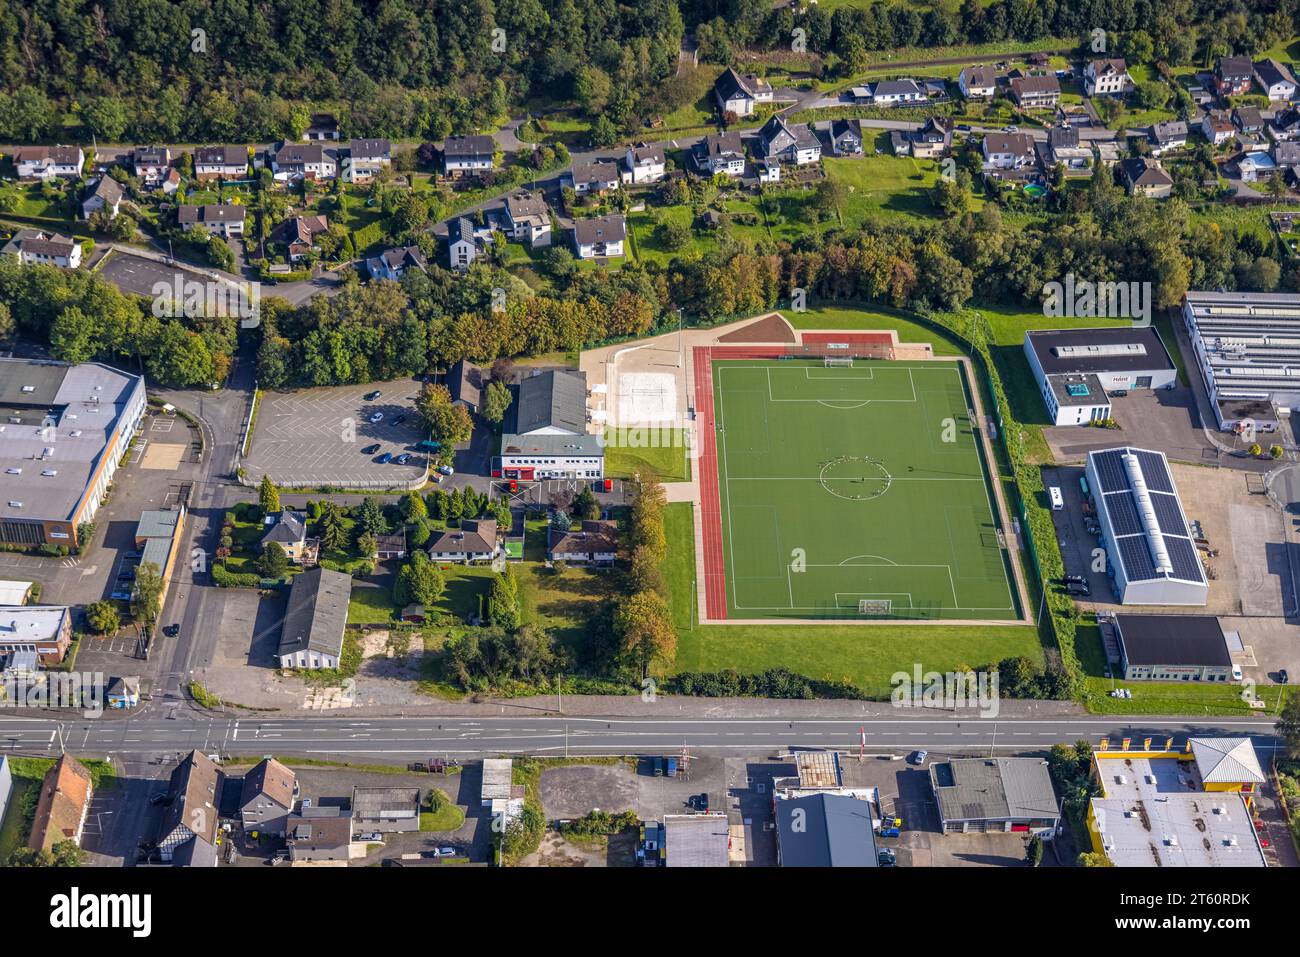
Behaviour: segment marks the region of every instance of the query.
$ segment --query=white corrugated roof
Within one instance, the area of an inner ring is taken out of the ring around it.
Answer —
[[[1208,783],[1263,783],[1265,779],[1252,742],[1247,737],[1230,737],[1226,738],[1190,738],[1191,747],[1202,781]]]

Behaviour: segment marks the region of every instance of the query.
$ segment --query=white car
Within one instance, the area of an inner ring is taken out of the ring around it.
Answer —
[[[376,412],[369,417],[369,422],[373,424],[379,422],[383,419],[384,415],[382,412]]]

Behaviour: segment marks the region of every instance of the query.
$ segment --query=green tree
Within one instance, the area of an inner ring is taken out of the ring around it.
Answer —
[[[73,364],[79,364],[90,360],[99,350],[100,344],[97,338],[97,325],[90,315],[77,306],[70,306],[59,312],[50,328],[49,336],[52,352],[57,359]]]
[[[150,630],[156,622],[161,610],[161,600],[165,584],[158,566],[155,562],[149,561],[140,564],[137,568],[131,603],[132,614]]]
[[[1293,759],[1300,759],[1300,694],[1293,694],[1289,695],[1279,714],[1276,724],[1276,732],[1285,744],[1289,755]]]
[[[377,540],[374,534],[363,531],[357,538],[356,545],[358,554],[362,557],[369,558],[376,555],[378,549]]]
[[[493,380],[488,384],[485,395],[482,414],[484,419],[495,427],[503,421],[512,399],[508,385],[504,382]]]
[[[268,474],[263,474],[259,488],[259,503],[264,516],[279,513],[281,508],[278,490],[270,478]]]
[[[374,535],[388,533],[388,524],[384,516],[382,507],[377,499],[371,496],[366,496],[358,507],[355,519],[356,524],[362,531]]]
[[[445,582],[441,573],[437,567],[423,551],[414,551],[410,560],[400,571],[394,589],[394,600],[400,606],[415,603],[423,604],[427,608],[437,603],[444,592]]]
[[[473,423],[465,407],[452,401],[449,390],[444,386],[426,383],[415,403],[415,410],[430,431],[432,440],[439,442],[441,447],[449,456],[455,447],[467,441],[472,433]]]
[[[521,623],[521,612],[518,582],[512,567],[508,563],[504,570],[495,577],[491,589],[488,608],[488,616],[491,623],[495,626],[511,631],[518,629]]]
[[[1041,864],[1044,850],[1042,838],[1037,834],[1033,834],[1030,839],[1027,846],[1026,857],[1027,864],[1032,867],[1037,867]]]
[[[85,613],[87,622],[97,635],[110,636],[116,633],[121,627],[120,615],[116,603],[107,599],[94,602],[86,606]]]
[[[677,634],[667,602],[658,592],[646,590],[620,600],[614,616],[615,629],[621,641],[623,656],[632,664],[639,668],[643,676],[647,675],[651,664],[657,661],[669,667],[675,658]]]
[[[418,492],[410,491],[399,501],[399,510],[404,520],[409,523],[419,522],[427,517],[428,511],[426,504]]]
[[[347,539],[347,530],[341,508],[334,502],[326,500],[320,503],[319,533],[322,545],[329,551],[339,551],[345,546]]]
[[[283,547],[277,542],[272,541],[266,544],[256,563],[258,570],[265,579],[280,579],[287,571],[289,566],[289,559]]]

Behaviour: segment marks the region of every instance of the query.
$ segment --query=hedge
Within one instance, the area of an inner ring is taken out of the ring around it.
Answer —
[[[255,573],[236,573],[228,571],[222,563],[218,562],[211,565],[211,573],[214,583],[220,587],[244,587],[257,588],[261,578]]]

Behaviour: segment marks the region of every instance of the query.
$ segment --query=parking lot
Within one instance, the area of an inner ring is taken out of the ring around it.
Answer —
[[[155,288],[160,282],[170,290],[174,288],[177,275],[181,276],[182,282],[194,282],[205,283],[209,280],[202,273],[175,265],[169,266],[159,261],[114,250],[104,260],[97,272],[100,277],[115,285],[124,292],[149,297],[156,295]]]
[[[250,450],[244,465],[248,478],[256,484],[267,473],[277,485],[305,487],[325,486],[384,489],[422,482],[429,464],[424,454],[412,452],[408,464],[379,461],[386,454],[395,457],[410,450],[425,437],[413,408],[421,383],[410,379],[359,386],[330,387],[287,392],[267,392],[262,395]],[[377,390],[382,394],[370,401],[364,397]]]
[[[1112,396],[1112,415],[1121,428],[1115,430],[1076,426],[1051,426],[1044,429],[1044,435],[1057,463],[1082,463],[1090,451],[1127,444],[1163,452],[1173,461],[1193,463],[1216,463],[1221,453],[1207,439],[1201,427],[1193,393],[1189,388],[1180,386],[1169,390],[1132,390],[1127,396]],[[1234,437],[1225,433],[1219,438],[1230,445]]]

